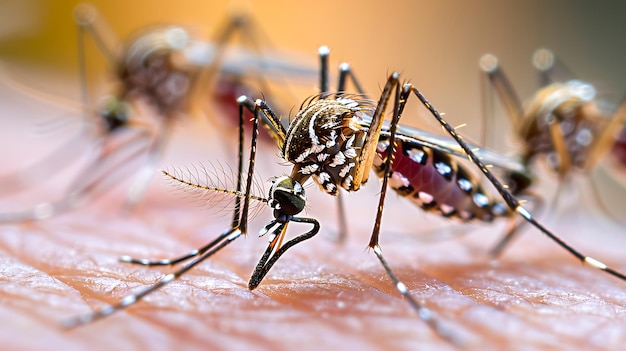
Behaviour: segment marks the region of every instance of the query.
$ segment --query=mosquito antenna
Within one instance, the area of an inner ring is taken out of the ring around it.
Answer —
[[[246,198],[246,193],[238,190],[233,190],[218,186],[213,186],[205,184],[199,184],[199,182],[192,181],[185,179],[180,171],[172,171],[162,170],[162,174],[170,179],[183,185],[190,191],[195,190],[202,190],[225,194],[236,196],[238,198]],[[250,199],[252,200],[266,203],[269,201],[265,198],[260,196],[250,194]],[[209,177],[209,174],[207,172],[207,179],[211,179],[214,177]],[[187,173],[193,177],[192,171]]]

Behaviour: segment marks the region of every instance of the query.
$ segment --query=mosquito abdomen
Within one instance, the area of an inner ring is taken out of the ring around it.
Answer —
[[[501,203],[493,201],[469,172],[449,156],[439,151],[409,142],[397,142],[389,186],[399,194],[419,206],[426,211],[437,212],[445,217],[458,218],[465,222],[474,219],[489,222],[496,217],[509,215],[508,208]],[[379,176],[383,175],[384,162],[387,157],[387,148],[389,144],[385,138],[381,137],[377,150],[373,168]]]

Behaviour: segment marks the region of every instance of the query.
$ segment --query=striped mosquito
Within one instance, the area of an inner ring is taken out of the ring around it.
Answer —
[[[269,243],[252,274],[248,284],[249,289],[256,289],[275,263],[292,247],[315,236],[321,228],[317,219],[300,215],[307,203],[304,185],[311,178],[325,194],[337,195],[340,190],[357,192],[368,179],[370,168],[382,179],[377,212],[368,246],[374,253],[396,288],[420,317],[440,336],[456,343],[461,341],[437,319],[431,311],[411,295],[406,286],[397,276],[384,256],[379,241],[384,207],[388,186],[426,210],[467,221],[474,219],[489,222],[495,218],[517,215],[583,262],[625,280],[625,276],[593,258],[583,255],[535,220],[531,214],[492,173],[484,160],[498,162],[492,165],[510,172],[524,171],[522,166],[497,154],[484,151],[474,151],[475,147],[467,144],[416,87],[409,83],[402,84],[399,73],[393,73],[388,78],[378,101],[372,101],[360,94],[347,94],[341,85],[338,93],[321,93],[306,99],[285,130],[278,117],[263,100],[253,101],[245,96],[239,97],[240,111],[239,175],[236,188],[229,190],[193,183],[166,172],[166,175],[192,188],[227,193],[235,196],[235,206],[231,226],[205,246],[177,258],[161,260],[137,259],[125,256],[120,261],[149,266],[182,264],[180,268],[165,276],[154,284],[125,297],[116,304],[67,321],[64,325],[71,327],[89,323],[131,306],[153,292],[179,277],[248,232],[249,207],[252,201],[264,201],[273,211],[273,218],[260,231],[260,235],[268,235]],[[294,166],[289,174],[272,179],[268,197],[258,196],[251,193],[255,168],[257,138],[260,122],[272,131],[279,144],[280,157]],[[411,98],[417,98],[453,139],[432,135],[398,124],[406,105]],[[496,202],[484,191],[470,171],[457,162],[456,157],[470,160],[496,188],[505,203]],[[254,114],[247,171],[244,171],[243,114],[246,108]],[[290,239],[285,238],[289,223],[305,224],[309,229]],[[389,122],[384,122],[384,113],[391,109],[392,118]]]
[[[626,121],[626,100],[609,116],[603,111],[602,104],[596,97],[596,90],[591,84],[575,79],[571,72],[549,49],[539,49],[534,53],[533,64],[539,73],[542,86],[522,109],[521,103],[510,82],[501,67],[496,56],[487,54],[480,58],[479,66],[488,78],[490,87],[496,92],[510,118],[515,134],[522,145],[520,155],[521,161],[529,170],[537,159],[545,159],[549,168],[556,173],[561,184],[567,181],[570,176],[575,173],[589,174],[609,152],[616,140],[617,133]],[[591,178],[589,177],[598,205],[608,213]],[[493,115],[488,111],[487,116]]]
[[[268,54],[268,49],[262,47],[268,40],[261,41],[258,25],[252,19],[242,15],[232,15],[218,29],[212,43],[192,37],[189,31],[179,26],[169,25],[151,27],[132,35],[123,46],[97,10],[92,5],[82,4],[75,7],[74,16],[77,26],[79,63],[85,119],[83,131],[79,137],[64,144],[39,162],[16,173],[0,177],[7,190],[5,194],[38,184],[44,184],[51,170],[76,161],[81,156],[76,154],[85,149],[85,143],[95,144],[95,154],[69,184],[59,199],[41,203],[18,212],[0,214],[0,222],[14,222],[43,219],[69,210],[89,199],[103,194],[113,185],[130,176],[128,167],[140,166],[131,183],[126,196],[126,208],[131,209],[139,203],[155,171],[176,120],[186,113],[196,86],[202,87],[224,83],[227,78],[241,90],[246,83],[254,83],[271,97],[267,81],[252,70],[265,70],[270,75],[316,76],[317,71]],[[89,37],[114,70],[116,90],[102,99],[95,117],[89,109],[91,104],[87,87],[87,57],[85,47]],[[243,46],[233,54],[236,45],[230,45],[239,32]]]

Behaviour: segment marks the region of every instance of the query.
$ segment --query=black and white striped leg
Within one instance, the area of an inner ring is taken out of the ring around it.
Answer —
[[[518,213],[521,217],[545,235],[582,262],[594,268],[602,270],[622,280],[626,280],[626,275],[608,266],[602,262],[594,258],[585,255],[581,253],[536,220],[528,210],[521,205],[521,204],[511,192],[505,188],[489,169],[475,154],[469,146],[454,129],[429,102],[417,88],[410,84],[405,84],[403,88],[403,92],[400,99],[402,104],[405,104],[408,99],[412,94],[415,95],[447,132],[452,136],[465,152],[470,160],[476,165],[489,181],[496,189],[511,210]]]
[[[382,250],[379,244],[379,238],[385,199],[389,180],[392,170],[393,157],[386,157],[377,213],[369,244],[368,246],[372,249],[388,275],[392,281],[396,289],[409,303],[412,308],[425,323],[438,335],[454,344],[458,345],[462,344],[459,339],[452,334],[450,330],[444,327],[431,310],[425,307],[410,294],[405,283],[403,283],[393,271],[383,255]],[[389,145],[387,151],[387,155],[394,155],[396,146],[395,144],[396,132],[402,110],[400,85],[398,80],[399,75],[395,72],[388,80],[384,90],[381,95],[382,97],[373,120],[376,120],[378,114],[382,115],[392,90],[395,90],[393,113],[390,129]],[[378,135],[371,134],[367,136],[378,139]]]
[[[243,234],[239,228],[232,228],[221,234],[219,238],[219,242],[210,250],[193,260],[184,265],[179,269],[172,273],[168,274],[162,278],[156,283],[143,289],[136,293],[130,294],[121,299],[118,303],[103,308],[94,312],[63,321],[64,328],[71,328],[90,323],[96,321],[135,304],[151,293],[161,288],[167,284],[178,278],[188,271],[226,246]]]
[[[136,176],[129,188],[127,192],[124,207],[127,212],[130,212],[135,209],[145,194],[152,179],[157,171],[159,160],[160,160],[171,133],[175,119],[170,116],[166,116],[159,133],[153,141],[148,151],[148,159]]]
[[[10,213],[0,213],[0,223],[10,223],[41,220],[72,210],[90,198],[96,197],[109,190],[112,185],[118,183],[120,178],[126,176],[120,169],[125,165],[130,164],[146,153],[149,137],[148,133],[140,131],[127,140],[124,144],[106,152],[104,147],[101,148],[101,153],[93,160],[86,165],[70,183],[66,192],[61,199],[41,203],[21,211]]]
[[[338,84],[336,94],[338,98],[346,89],[346,86],[350,80],[359,94],[364,94],[364,91],[353,73],[349,64],[347,63],[341,63],[339,69]],[[337,242],[342,243],[346,240],[348,233],[348,225],[347,223],[343,191],[340,189],[337,193],[337,207],[338,229]],[[318,49],[318,53],[320,61],[320,93],[329,93],[329,62],[328,58],[331,50],[326,46],[323,46]]]
[[[168,265],[181,262],[196,257],[193,260],[186,263],[179,269],[165,276],[153,285],[146,287],[138,292],[126,296],[119,302],[115,304],[85,315],[70,319],[64,322],[63,325],[68,328],[86,324],[100,319],[131,306],[141,300],[146,296],[168,284],[228,245],[243,234],[246,234],[248,217],[247,218],[251,194],[251,189],[253,180],[256,151],[256,144],[258,136],[259,117],[261,112],[259,101],[255,105],[252,136],[247,177],[243,205],[238,223],[219,235],[215,240],[201,248],[181,257],[171,260],[160,260],[155,261],[147,260],[139,260],[128,257],[121,258],[125,262],[135,263],[143,265]],[[239,112],[243,112],[242,108]]]
[[[507,246],[521,233],[521,228],[528,223],[521,218],[516,216],[515,216],[508,219],[507,228],[504,235],[489,252],[489,255],[494,258],[499,257]],[[545,208],[545,201],[538,194],[528,191],[524,191],[523,197],[528,198],[529,202],[533,204],[533,212],[543,212]]]
[[[161,259],[154,260],[152,259],[139,259],[128,256],[123,256],[119,258],[120,262],[149,266],[175,265],[179,263],[200,255],[209,250],[222,240],[222,235],[206,245],[200,248],[175,258]],[[242,97],[238,100],[239,104],[239,132],[238,155],[238,163],[237,192],[241,194],[243,185],[243,163],[244,123],[244,108],[251,109],[258,120],[258,114],[255,103],[253,103],[246,97]],[[231,227],[234,228],[238,226],[241,218],[241,197],[236,196]],[[256,139],[252,142],[256,145]]]
[[[407,287],[395,274],[391,269],[383,255],[380,246],[376,245],[373,250],[382,265],[392,281],[397,291],[404,297],[419,316],[428,326],[434,330],[436,334],[458,346],[463,346],[464,343],[448,328],[438,320],[432,311],[419,302],[412,296],[411,296]]]

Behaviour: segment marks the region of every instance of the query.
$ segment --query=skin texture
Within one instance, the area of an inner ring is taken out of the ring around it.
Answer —
[[[347,196],[349,232],[345,243],[337,243],[335,204],[313,184],[306,189],[310,200],[304,215],[318,218],[323,226],[318,236],[293,248],[278,262],[258,288],[250,292],[246,283],[268,241],[255,235],[270,218],[270,211],[264,211],[251,222],[249,236],[238,240],[184,276],[129,309],[92,324],[67,331],[61,328],[61,321],[118,301],[132,291],[155,282],[172,269],[135,266],[116,261],[120,255],[156,258],[173,257],[203,245],[229,226],[230,217],[212,210],[225,204],[203,203],[157,175],[143,203],[131,214],[121,211],[126,182],[121,182],[103,198],[65,214],[43,221],[0,226],[0,333],[5,349],[93,349],[252,349],[256,350],[323,349],[456,349],[426,326],[396,292],[373,253],[365,249],[371,231],[380,183],[373,177],[361,191]],[[487,251],[502,234],[504,223],[466,226],[428,215],[390,192],[383,221],[381,245],[387,260],[415,297],[432,309],[444,326],[470,349],[620,349],[626,345],[626,283],[599,271],[585,267],[529,226],[499,262],[489,259]],[[541,216],[545,224],[587,253],[621,270],[626,270],[623,249],[626,242],[622,229],[579,199],[575,201],[564,200],[560,208],[550,208]],[[216,131],[204,122],[190,121],[179,124],[162,165],[182,167],[210,161],[233,166],[235,132]],[[273,145],[261,144],[258,166],[259,180],[289,172],[287,167],[280,165]],[[548,176],[541,176],[548,200],[554,187]],[[4,208],[11,208],[13,199],[5,196],[0,201]],[[10,165],[17,158],[6,153],[2,165]],[[29,111],[16,100],[10,100],[23,112]],[[24,146],[23,150],[37,147],[40,140]],[[290,235],[297,234],[298,225],[292,225]]]

